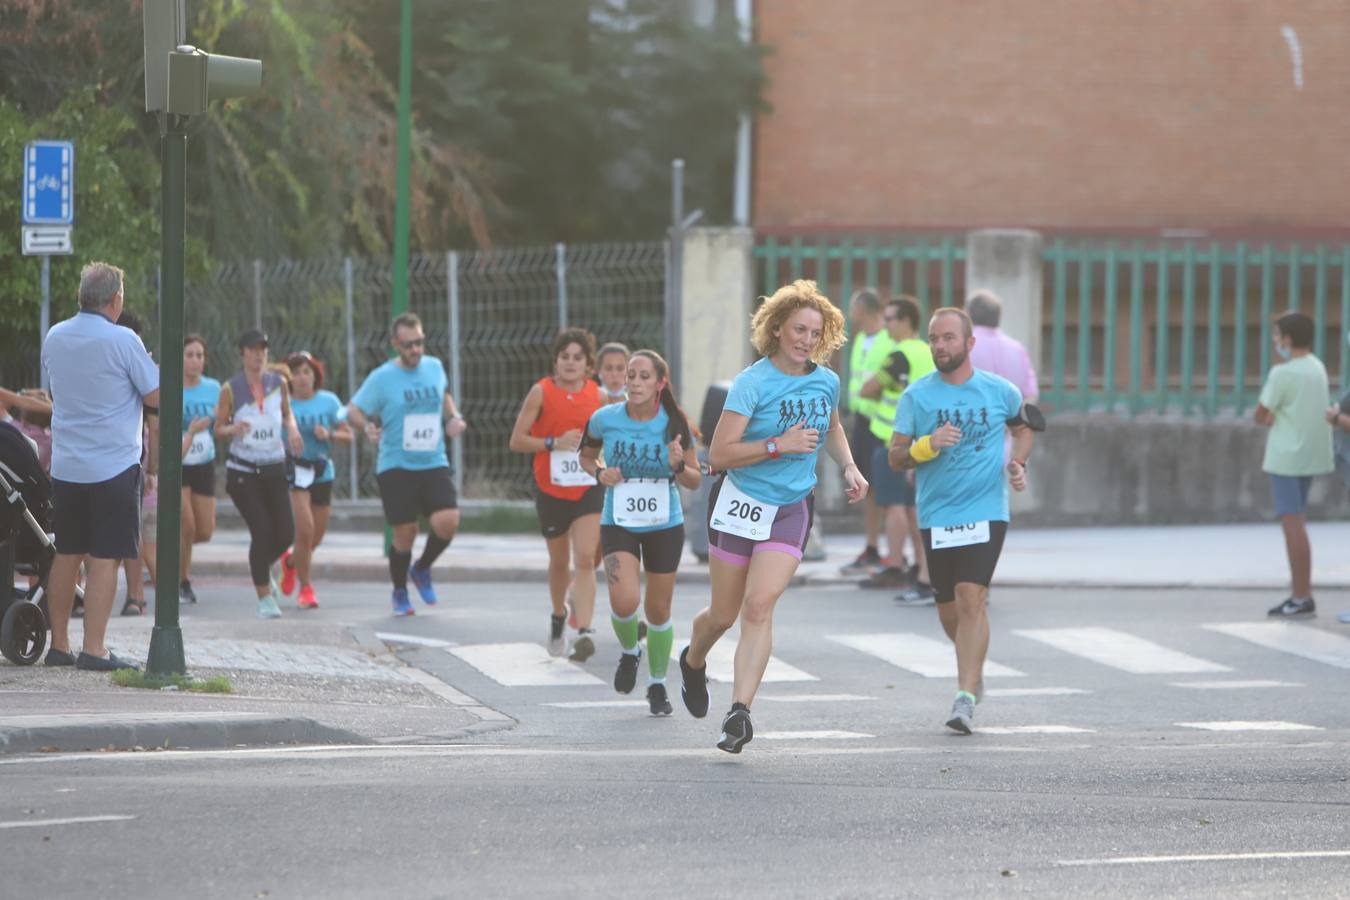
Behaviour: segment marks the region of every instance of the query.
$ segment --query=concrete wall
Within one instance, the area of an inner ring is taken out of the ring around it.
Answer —
[[[1023,526],[1130,525],[1267,521],[1272,518],[1268,478],[1260,469],[1266,430],[1247,421],[1230,420],[1213,422],[1065,414],[1051,417],[1049,430],[1039,436],[1029,466],[1030,485],[1026,494],[1012,494],[1013,519]],[[1340,520],[1350,518],[1350,495],[1338,475],[1315,478],[1310,498],[1309,518]],[[861,528],[860,514],[845,512],[842,496],[820,497],[816,505],[826,508],[835,527]]]
[[[682,404],[694,423],[699,422],[706,390],[714,382],[729,381],[751,361],[750,318],[753,309],[755,285],[752,256],[754,232],[747,228],[694,228],[685,233],[682,273],[682,370],[675,386]]]
[[[1038,232],[1026,230],[989,230],[974,230],[967,235],[965,284],[967,296],[981,289],[992,291],[1000,299],[1002,306],[1000,329],[1021,342],[1028,350],[1033,361],[1040,361],[1043,283],[1042,238]]]

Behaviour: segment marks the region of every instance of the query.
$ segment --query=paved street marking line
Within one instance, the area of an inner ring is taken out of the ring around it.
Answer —
[[[1082,627],[1047,629],[1014,629],[1014,634],[1044,643],[1070,654],[1134,674],[1177,674],[1232,671],[1228,667],[1173,650],[1128,633],[1104,627]]]
[[[1321,731],[1320,727],[1277,720],[1267,721],[1248,721],[1235,720],[1231,721],[1193,722],[1176,722],[1176,726],[1203,730],[1231,732],[1236,731]]]
[[[449,653],[464,661],[495,682],[507,687],[532,686],[570,686],[603,684],[602,680],[563,658],[551,657],[542,645],[531,643],[503,643],[458,646],[444,649]]]
[[[376,632],[375,636],[384,642],[438,648],[457,646],[455,642],[434,638],[386,632]]]
[[[1090,694],[1090,690],[1066,687],[1045,687],[1041,688],[993,688],[985,690],[985,695],[991,697],[1023,697],[1060,696]]]
[[[1057,725],[1029,725],[1025,726],[983,726],[975,728],[976,733],[996,735],[1047,734],[1088,734],[1097,733],[1094,729]]]
[[[646,700],[628,700],[581,701],[549,702],[540,705],[544,706],[565,709],[611,708],[624,707],[644,707],[648,705]]]
[[[515,721],[511,717],[483,704],[474,698],[456,689],[430,673],[409,665],[405,670],[406,675],[425,689],[461,709],[477,717],[480,721],[506,723]]]
[[[1070,867],[1201,862],[1280,860],[1343,858],[1350,858],[1350,850],[1327,850],[1325,851],[1281,851],[1219,854],[1199,854],[1168,856],[1147,856],[1070,860],[1058,860],[1055,865]]]
[[[912,633],[883,633],[879,634],[828,635],[831,640],[881,659],[895,666],[927,678],[955,678],[957,674],[955,653],[951,643]],[[984,671],[985,677],[1024,677],[1026,673],[986,660]]]
[[[710,680],[725,683],[734,682],[734,660],[736,645],[735,635],[728,634],[713,647],[706,660],[707,676]],[[794,667],[771,655],[761,683],[780,682],[796,682],[819,681],[817,677]]]
[[[879,698],[871,696],[848,694],[804,694],[788,695],[757,695],[755,699],[759,702],[803,703],[812,702],[846,702],[873,701]]]
[[[0,829],[11,829],[54,826],[73,824],[93,823],[127,821],[137,819],[135,815],[101,815],[95,816],[13,821],[7,822],[0,822]]]
[[[850,740],[875,738],[872,734],[835,730],[807,730],[803,731],[774,731],[757,733],[755,736],[765,740],[778,740],[782,741],[791,740]]]
[[[1215,680],[1213,681],[1176,682],[1171,682],[1171,686],[1201,690],[1282,688],[1302,688],[1305,684],[1271,680],[1233,680],[1229,681]]]
[[[1305,625],[1282,622],[1238,622],[1233,623],[1205,624],[1203,628],[1253,643],[1263,647],[1287,653],[1339,668],[1350,669],[1350,638]]]

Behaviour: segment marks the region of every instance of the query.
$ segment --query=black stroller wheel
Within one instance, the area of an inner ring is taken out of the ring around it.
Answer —
[[[47,644],[47,622],[42,610],[36,604],[29,602],[14,602],[5,613],[0,626],[0,650],[6,658],[18,665],[32,665],[40,659]]]

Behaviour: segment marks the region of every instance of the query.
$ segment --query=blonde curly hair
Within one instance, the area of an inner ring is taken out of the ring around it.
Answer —
[[[821,365],[846,342],[844,314],[819,290],[816,281],[801,279],[781,287],[764,300],[752,318],[752,344],[761,355],[769,358],[779,351],[780,341],[775,331],[781,329],[793,312],[802,309],[813,309],[821,314],[823,322],[821,339],[811,354],[812,361]]]

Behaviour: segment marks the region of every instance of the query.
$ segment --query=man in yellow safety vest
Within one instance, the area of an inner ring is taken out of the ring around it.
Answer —
[[[850,302],[849,312],[852,335],[849,346],[850,356],[848,389],[846,399],[847,409],[854,415],[849,438],[854,458],[864,477],[870,481],[872,477],[872,461],[876,448],[885,448],[871,431],[872,415],[877,401],[862,396],[862,387],[872,377],[895,347],[884,326],[882,304],[876,292],[870,289],[856,291]],[[865,548],[855,559],[841,569],[842,574],[865,574],[881,569],[884,563],[877,549],[883,514],[869,492],[863,503],[865,535]]]

